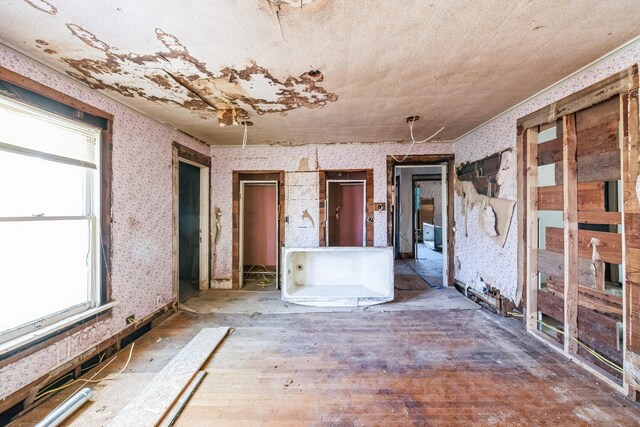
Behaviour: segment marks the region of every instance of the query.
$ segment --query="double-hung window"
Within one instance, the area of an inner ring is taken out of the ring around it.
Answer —
[[[44,328],[48,328],[100,304],[100,196],[99,156],[100,130],[84,123],[52,114],[16,100],[0,96],[0,345]]]

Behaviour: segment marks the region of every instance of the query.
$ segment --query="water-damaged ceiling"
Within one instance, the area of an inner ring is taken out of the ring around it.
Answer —
[[[453,140],[481,123],[640,34],[640,11],[635,0],[585,0],[575,1],[539,0],[485,0],[481,1],[425,0],[192,0],[188,1],[120,0],[101,2],[78,0],[6,0],[0,3],[0,42],[74,78],[131,107],[213,145],[241,144],[245,122],[254,123],[249,129],[249,144],[403,141],[409,139],[405,116],[421,115],[415,126],[416,138],[422,138],[445,126],[440,139]]]

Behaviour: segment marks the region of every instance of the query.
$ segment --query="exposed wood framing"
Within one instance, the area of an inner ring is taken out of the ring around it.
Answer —
[[[623,224],[625,239],[624,253],[625,261],[625,322],[626,330],[625,343],[626,353],[625,378],[629,388],[629,395],[636,401],[640,396],[640,381],[637,377],[640,373],[640,322],[640,239],[637,234],[640,227],[640,201],[637,193],[640,165],[640,152],[638,112],[638,91],[634,90],[621,100],[621,109],[623,116],[624,129],[628,131],[624,133],[622,152],[622,177],[624,208],[624,217]]]
[[[564,238],[566,243],[564,250],[564,301],[565,307],[564,314],[565,334],[564,347],[566,352],[572,354],[577,353],[578,347],[576,340],[578,333],[577,318],[578,296],[578,224],[577,220],[578,202],[577,167],[577,143],[575,121],[575,113],[563,117],[563,174],[564,180],[563,184],[564,206]]]
[[[635,64],[633,67],[618,73],[610,77],[547,106],[519,119],[516,123],[526,129],[552,122],[566,115],[571,114],[606,100],[618,94],[628,92],[638,87],[638,69]]]
[[[528,187],[526,210],[527,233],[526,248],[526,266],[527,270],[526,279],[528,284],[526,296],[526,322],[527,330],[532,331],[537,330],[537,315],[538,264],[538,221],[537,217],[538,199],[537,177],[538,159],[538,129],[536,127],[527,129],[524,139],[526,154],[526,158],[528,162],[527,169],[526,180]]]
[[[613,330],[615,331],[617,320],[598,313],[585,307],[581,306],[577,308],[578,334],[577,338],[618,365],[622,365],[622,355],[617,349],[617,343],[615,334],[609,333]],[[539,305],[539,309],[547,315],[555,319],[564,318],[564,305],[561,296],[558,296],[551,292],[540,291],[538,291]],[[577,353],[602,369],[606,369],[606,365],[602,364],[581,349]],[[607,370],[610,374],[614,372]]]
[[[517,144],[516,148],[517,158],[517,206],[518,240],[517,251],[518,273],[518,284],[516,296],[515,305],[521,307],[526,307],[527,296],[525,291],[526,287],[527,261],[527,238],[528,234],[527,227],[527,212],[525,191],[527,191],[527,150],[525,144],[525,133],[523,128],[519,126],[517,132]]]
[[[528,328],[538,339],[550,343],[554,341],[536,331],[533,307],[563,323],[565,336],[562,353],[598,375],[608,384],[621,390],[620,386],[593,367],[602,368],[610,374],[619,375],[577,346],[575,337],[617,364],[624,365],[624,383],[633,399],[640,397],[640,274],[640,205],[636,191],[640,158],[638,138],[638,68],[635,66],[518,120],[518,148],[524,149],[519,164],[528,172],[519,177],[519,184],[526,199],[526,205],[520,204],[522,215],[521,223],[527,227],[522,234],[528,236],[520,251],[528,257],[519,259],[526,299]],[[537,213],[532,215],[531,209],[550,210],[564,210],[565,229],[546,228],[546,250],[530,251],[537,242]],[[624,264],[623,299],[604,290],[604,263]],[[606,181],[622,180],[624,212],[607,212]],[[556,184],[563,187],[536,188],[536,175],[531,173],[532,165],[552,164],[556,166]],[[547,127],[562,120],[562,129],[557,138],[533,148],[528,139],[539,127]],[[624,234],[586,229],[578,230],[578,224],[623,225]],[[625,354],[618,349],[615,331],[619,320],[623,321],[625,332]],[[538,290],[538,271],[548,274],[546,289]],[[621,120],[622,146],[618,148],[618,120]],[[597,245],[597,255],[590,244],[593,238]],[[530,156],[536,147],[540,150],[535,158]],[[531,304],[530,298],[536,299],[536,305]],[[535,268],[530,263],[535,256]],[[562,201],[558,197],[562,189]]]

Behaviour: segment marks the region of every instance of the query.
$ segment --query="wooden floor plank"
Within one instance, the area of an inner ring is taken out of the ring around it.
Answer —
[[[229,329],[225,327],[218,328],[204,328],[158,373],[142,392],[137,395],[112,421],[109,425],[116,427],[130,426],[135,427],[156,426],[178,398],[187,385],[191,382],[196,374],[227,334]]]
[[[430,298],[418,298],[415,291],[396,291],[400,299],[415,298],[425,309],[393,309],[395,303],[379,305],[380,311],[360,308],[345,312],[319,312],[267,313],[254,306],[247,312],[202,314],[178,313],[137,340],[131,363],[122,376],[123,386],[116,389],[125,396],[124,381],[131,376],[144,374],[148,378],[160,372],[201,329],[227,324],[235,329],[202,368],[208,373],[178,418],[176,426],[242,426],[479,425],[640,425],[640,410],[586,371],[532,338],[519,320],[500,318],[476,306],[436,309],[447,297],[457,297],[447,289],[428,288],[424,291]],[[69,395],[63,391],[16,421],[15,427],[32,426]],[[78,411],[74,425],[97,427],[105,424],[86,418],[88,412],[119,412],[106,407],[110,402],[97,395],[96,399]],[[123,356],[101,373],[106,376],[121,369],[126,359],[126,348]]]

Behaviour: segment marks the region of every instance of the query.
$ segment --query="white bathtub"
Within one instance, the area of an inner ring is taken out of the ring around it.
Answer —
[[[343,307],[371,305],[392,301],[394,297],[394,278],[393,247],[319,247],[317,248],[283,248],[283,282],[281,288],[282,300],[298,304],[325,307]]]

